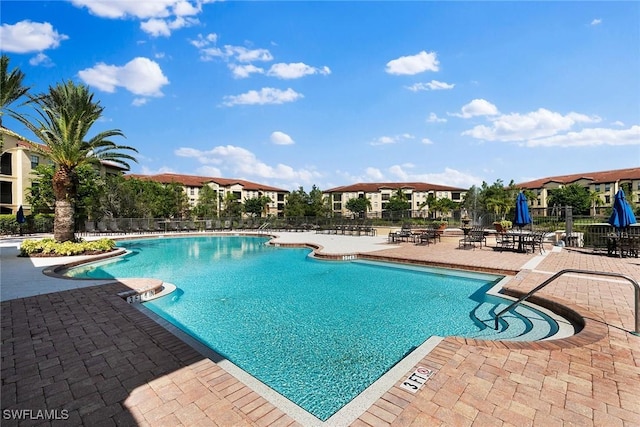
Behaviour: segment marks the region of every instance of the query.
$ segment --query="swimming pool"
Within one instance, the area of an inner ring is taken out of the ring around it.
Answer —
[[[474,336],[487,328],[474,317],[475,310],[490,298],[484,293],[502,277],[492,275],[419,268],[403,268],[390,264],[318,261],[308,257],[309,249],[285,249],[265,245],[267,238],[206,236],[194,238],[161,238],[118,242],[132,252],[121,259],[87,265],[70,270],[69,275],[76,277],[153,277],[174,283],[179,289],[169,296],[145,303],[148,308],[207,345],[218,353],[321,420],[326,420],[432,335]]]

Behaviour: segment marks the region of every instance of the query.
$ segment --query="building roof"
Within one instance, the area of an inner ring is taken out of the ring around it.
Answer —
[[[128,177],[157,182],[164,184],[175,182],[188,187],[202,187],[211,181],[223,187],[226,187],[237,184],[243,186],[244,190],[253,191],[263,191],[284,192],[288,193],[290,191],[262,184],[252,182],[240,179],[231,179],[227,178],[211,177],[188,175],[169,173],[164,173],[153,175],[131,174],[125,175]]]
[[[435,191],[466,191],[466,189],[442,185],[419,182],[397,182],[393,183],[357,183],[333,188],[323,191],[324,193],[347,192],[361,192],[374,193],[386,189],[396,190],[400,188],[408,190],[424,192]]]
[[[582,173],[566,175],[547,177],[517,184],[517,187],[528,189],[535,189],[544,187],[545,184],[553,182],[566,185],[582,180],[588,180],[595,184],[610,183],[629,180],[640,180],[640,168],[628,168],[626,169],[622,169],[606,171]]]

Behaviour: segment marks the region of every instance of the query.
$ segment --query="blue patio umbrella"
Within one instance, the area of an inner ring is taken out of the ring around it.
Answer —
[[[532,222],[526,197],[524,193],[520,192],[516,198],[515,213],[515,217],[513,223],[514,226],[521,228],[526,225]]]
[[[620,231],[626,228],[630,225],[636,223],[636,218],[630,206],[625,197],[625,192],[621,188],[615,195],[613,207],[613,211],[608,221],[608,223],[615,227]]]

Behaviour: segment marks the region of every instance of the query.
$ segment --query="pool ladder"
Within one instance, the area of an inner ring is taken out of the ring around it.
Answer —
[[[640,286],[637,281],[630,277],[619,273],[603,272],[575,269],[565,269],[558,272],[545,281],[498,313],[495,317],[495,322],[494,329],[499,330],[499,320],[502,315],[519,305],[525,300],[561,276],[568,273],[576,273],[590,275],[595,275],[621,278],[625,279],[633,285],[635,298],[635,330],[632,334],[640,336]]]

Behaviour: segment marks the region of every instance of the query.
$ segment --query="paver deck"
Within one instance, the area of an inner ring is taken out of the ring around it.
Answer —
[[[214,360],[209,360],[115,294],[127,289],[126,283],[114,283],[2,301],[1,310],[2,340],[1,391],[2,425],[233,426],[284,426],[301,424],[221,368]],[[504,344],[447,337],[417,364],[436,370],[434,375],[415,395],[403,390],[398,382],[351,424],[355,426],[485,426],[531,425],[640,426],[640,338],[629,333],[634,327],[633,289],[628,283],[617,279],[567,275],[541,291],[541,297],[570,307],[587,317],[589,331],[580,338],[544,343]],[[548,251],[543,258],[537,258],[534,269],[525,268],[536,255],[494,252],[491,248],[457,250],[457,238],[445,238],[442,242],[426,247],[406,243],[368,253],[389,259],[459,265],[519,272],[506,286],[511,290],[527,291],[560,269],[573,268],[623,273],[640,282],[640,258],[610,258],[574,250]],[[46,416],[58,418],[50,422]]]

